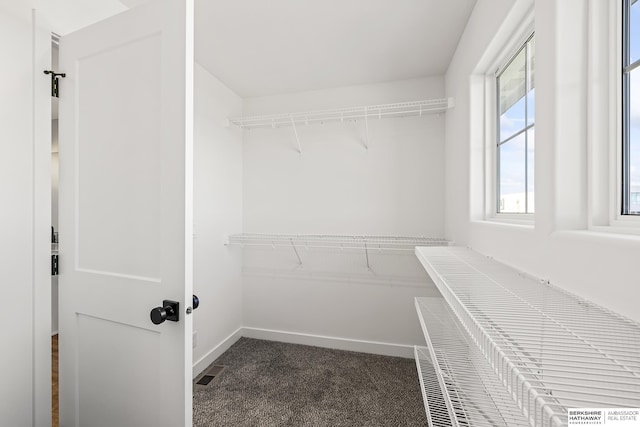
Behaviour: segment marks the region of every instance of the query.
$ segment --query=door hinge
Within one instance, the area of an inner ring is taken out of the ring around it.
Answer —
[[[52,254],[51,257],[51,274],[52,276],[56,276],[58,275],[59,255],[57,254]]]
[[[58,98],[59,96],[59,77],[65,78],[66,77],[66,73],[57,73],[51,70],[45,70],[44,73],[46,74],[50,74],[51,76],[51,96],[54,97]]]

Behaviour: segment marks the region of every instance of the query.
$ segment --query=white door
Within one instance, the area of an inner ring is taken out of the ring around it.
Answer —
[[[192,320],[189,307],[192,302],[192,204],[193,0],[156,0],[63,37],[60,44],[60,71],[67,75],[60,83],[60,184],[60,426],[178,427],[191,425]],[[156,326],[150,319],[151,310],[162,305],[164,299],[179,302],[178,322],[168,320]]]

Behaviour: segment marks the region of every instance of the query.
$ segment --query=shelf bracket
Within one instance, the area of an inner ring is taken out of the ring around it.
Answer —
[[[290,238],[290,242],[293,249],[298,259],[299,265],[302,265],[302,261],[300,256],[295,245],[292,238],[291,240]]]
[[[369,135],[368,116],[368,109],[369,108],[365,107],[365,128],[366,132],[365,141],[365,149],[368,150],[369,146]]]
[[[297,130],[297,129],[293,116],[290,116],[290,120],[293,128],[296,140],[297,141],[299,154],[302,155],[302,151],[298,133]]]
[[[371,269],[369,261],[368,247],[366,241],[364,245],[365,249],[366,262],[367,268],[368,270],[372,270]]]

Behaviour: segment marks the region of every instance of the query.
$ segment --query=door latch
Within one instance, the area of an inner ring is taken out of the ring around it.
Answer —
[[[186,312],[186,314],[191,314],[193,311],[194,310],[198,308],[200,303],[199,298],[195,295],[193,295],[192,304],[192,306],[187,307]]]

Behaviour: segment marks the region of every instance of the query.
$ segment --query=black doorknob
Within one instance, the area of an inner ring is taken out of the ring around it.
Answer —
[[[166,320],[172,321],[176,322],[179,321],[179,302],[167,300],[164,300],[162,307],[157,307],[152,309],[150,313],[150,318],[152,322],[157,325],[161,324]]]
[[[200,303],[199,298],[195,295],[193,295],[193,308],[194,310],[198,308]]]

